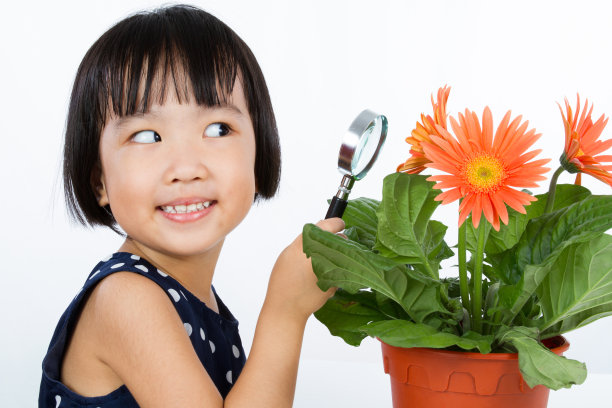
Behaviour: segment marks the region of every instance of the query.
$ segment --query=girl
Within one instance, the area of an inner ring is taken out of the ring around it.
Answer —
[[[77,72],[69,107],[64,154],[65,193],[71,214],[83,224],[106,226],[126,235],[117,253],[97,264],[60,320],[44,361],[39,400],[40,407],[158,407],[284,407],[292,404],[301,343],[307,318],[333,294],[319,290],[309,261],[302,252],[299,237],[281,253],[273,269],[249,358],[246,362],[235,319],[211,286],[213,273],[225,236],[243,220],[255,199],[272,197],[277,189],[280,172],[280,154],[275,120],[265,82],[256,60],[244,42],[222,22],[203,11],[189,6],[175,6],[129,17],[108,30],[87,52]],[[339,218],[319,222],[319,227],[335,233],[345,226]]]

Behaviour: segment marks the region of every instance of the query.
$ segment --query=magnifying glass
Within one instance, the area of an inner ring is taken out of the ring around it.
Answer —
[[[377,158],[386,138],[388,125],[386,117],[369,110],[364,110],[353,121],[343,139],[339,154],[338,169],[343,175],[338,191],[331,202],[325,218],[342,217],[347,204],[347,200],[355,181],[363,178],[368,172]]]

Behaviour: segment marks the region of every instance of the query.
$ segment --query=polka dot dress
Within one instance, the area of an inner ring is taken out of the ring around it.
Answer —
[[[93,269],[83,287],[73,300],[60,319],[43,362],[43,370],[39,398],[39,407],[65,408],[84,407],[116,408],[139,407],[125,385],[104,396],[84,397],[68,389],[60,380],[61,364],[67,343],[77,319],[84,300],[97,284],[105,277],[115,272],[126,271],[137,273],[154,281],[167,293],[183,322],[184,327],[200,360],[223,397],[227,395],[240,373],[246,361],[238,330],[238,322],[226,307],[213,289],[220,313],[214,312],[173,278],[144,259],[132,254],[120,252],[102,261]]]

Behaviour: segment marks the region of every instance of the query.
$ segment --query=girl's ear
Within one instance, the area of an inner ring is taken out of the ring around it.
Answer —
[[[97,186],[96,187],[96,194],[98,201],[99,206],[104,207],[110,204],[109,203],[107,192],[105,187],[104,178],[105,177],[101,176]]]
[[[109,204],[108,195],[106,189],[104,180],[104,176],[102,172],[99,163],[94,168],[92,174],[91,180],[91,184],[96,196],[99,206],[104,207]]]

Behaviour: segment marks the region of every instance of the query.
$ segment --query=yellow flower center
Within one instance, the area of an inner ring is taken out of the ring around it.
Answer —
[[[473,157],[466,162],[463,172],[463,177],[475,193],[485,193],[495,191],[502,186],[507,175],[502,161],[491,155],[485,153],[478,156]]]

